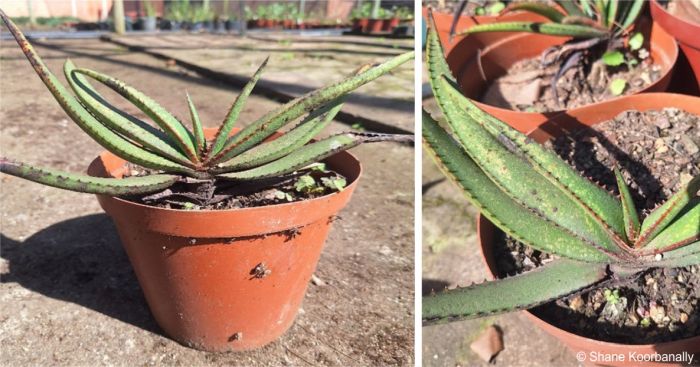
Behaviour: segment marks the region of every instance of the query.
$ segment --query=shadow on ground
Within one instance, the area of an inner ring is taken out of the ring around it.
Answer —
[[[67,220],[50,226],[36,233],[24,241],[16,241],[1,234],[2,252],[1,257],[9,262],[9,273],[2,276],[1,283],[16,283],[28,289],[49,297],[78,304],[114,318],[152,332],[161,334],[157,325],[151,315],[126,254],[122,249],[118,236],[110,218],[104,214],[95,214]]]

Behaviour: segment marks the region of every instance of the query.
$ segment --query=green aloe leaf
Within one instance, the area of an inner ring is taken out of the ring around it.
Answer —
[[[252,169],[236,172],[218,175],[219,178],[233,180],[254,180],[278,176],[293,172],[310,164],[318,161],[337,153],[351,148],[363,143],[387,141],[405,142],[413,141],[413,136],[407,135],[365,133],[348,132],[329,137],[325,139],[307,145],[275,161]]]
[[[642,222],[640,235],[634,247],[644,247],[671,223],[676,219],[677,215],[683,211],[691,201],[691,200],[697,196],[700,189],[700,176],[694,176],[686,185],[663,204],[650,213]]]
[[[269,60],[268,56],[259,67],[252,77],[244,87],[240,94],[236,98],[223,123],[217,132],[213,142],[209,157],[215,157],[223,149],[231,131],[246,102],[248,97],[252,92],[255,86],[259,80]]]
[[[140,144],[145,148],[163,157],[189,167],[191,163],[180,151],[168,144],[169,137],[133,116],[115,107],[103,99],[84,76],[73,72],[76,68],[71,60],[67,60],[64,64],[64,74],[75,94],[85,107],[105,126]]]
[[[532,169],[532,165],[516,153],[509,150],[513,148],[494,137],[482,126],[452,101],[446,88],[450,85],[442,72],[445,62],[436,32],[431,26],[428,39],[428,67],[433,93],[451,128],[467,153],[481,168],[487,176],[505,192],[520,204],[583,238],[601,250],[616,253],[622,252],[622,247],[610,236],[606,227],[600,224],[592,214],[570,198],[566,193],[555,186],[545,177]]]
[[[613,0],[608,2],[607,11],[607,23],[610,29],[616,26],[616,18],[618,14],[618,6],[619,2],[615,0]]]
[[[82,68],[74,69],[74,73],[80,73],[96,80],[113,90],[128,100],[146,114],[172,138],[178,145],[181,150],[194,162],[198,162],[193,136],[181,122],[174,116],[155,101],[141,92],[120,80],[93,70]]]
[[[559,259],[545,266],[521,275],[462,288],[444,291],[431,295],[423,297],[422,304],[422,318],[425,325],[435,324],[472,318],[530,308],[567,295],[595,284],[606,278],[606,266],[599,264],[583,263],[569,260]]]
[[[543,16],[552,21],[558,23],[566,16],[554,7],[543,3],[535,2],[530,2],[524,1],[522,2],[516,2],[509,5],[506,9],[507,12],[522,10],[537,14]]]
[[[482,126],[494,137],[508,144],[521,155],[527,159],[535,170],[544,176],[554,185],[564,192],[582,208],[593,215],[594,219],[606,228],[609,228],[609,234],[614,237],[622,237],[624,233],[624,224],[620,202],[606,191],[583,177],[557,155],[500,120],[482,111],[456,88],[453,83],[447,83],[443,82],[442,85],[453,103],[461,110],[466,112],[471,118]]]
[[[13,162],[3,158],[0,162],[0,172],[23,178],[27,180],[50,186],[77,192],[108,195],[113,196],[142,194],[160,191],[170,186],[179,180],[180,176],[161,174],[140,177],[131,177],[122,179],[110,178],[101,178],[67,172],[46,168],[36,167],[21,163]]]
[[[548,35],[573,37],[580,38],[587,38],[604,37],[608,36],[608,32],[593,27],[581,25],[573,24],[545,23],[531,22],[501,22],[499,23],[492,23],[475,25],[464,31],[458,35],[462,35],[483,32],[523,32],[536,33]]]
[[[308,111],[317,108],[350,92],[391,71],[414,57],[415,53],[411,51],[395,57],[377,66],[368,69],[359,74],[299,97],[268,113],[227,140],[226,146],[212,163],[224,162],[249,149],[273,134],[283,126],[299,117]]]
[[[206,148],[206,141],[203,129],[200,118],[198,114],[195,106],[189,94],[190,93],[186,93],[187,100],[190,113],[190,117],[192,122],[195,145],[197,156],[201,159],[204,152]]]
[[[149,168],[181,173],[194,176],[198,174],[189,168],[154,154],[136,145],[104,126],[89,113],[70,93],[60,82],[56,76],[51,72],[18,28],[1,9],[0,16],[40,78],[62,108],[77,125],[99,144],[119,157],[136,164]]]
[[[643,8],[645,1],[643,0],[631,0],[631,6],[630,4],[628,10],[625,14],[621,19],[622,19],[618,32],[623,32],[631,25],[636,21]]]
[[[660,260],[652,262],[654,267],[681,267],[700,264],[700,240],[686,245],[671,251],[663,252]]]
[[[534,212],[518,204],[496,186],[471,159],[468,155],[450,135],[429,115],[423,110],[422,126],[426,150],[430,153],[443,172],[462,188],[469,201],[477,207],[479,211],[506,233],[520,241],[541,251],[558,255],[563,257],[590,262],[601,262],[610,261],[608,257],[580,238],[551,222]]]
[[[305,145],[326,127],[334,118],[342,108],[345,97],[341,97],[340,99],[329,104],[312,112],[297,126],[277,139],[257,146],[235,157],[229,161],[220,165],[213,170],[217,173],[222,173],[254,167],[276,160],[288,154]]]
[[[671,223],[662,231],[657,235],[645,246],[645,250],[662,250],[668,248],[676,248],[700,240],[700,200],[696,200],[690,208],[686,208],[683,213]]]
[[[560,7],[564,9],[567,14],[567,15],[584,16],[584,14],[581,9],[579,9],[575,2],[570,0],[556,0],[555,3],[557,3]]]
[[[616,177],[618,188],[620,192],[622,206],[625,225],[625,230],[626,236],[629,241],[634,242],[639,234],[640,227],[640,223],[636,207],[628,187],[619,169],[616,167],[614,171]]]

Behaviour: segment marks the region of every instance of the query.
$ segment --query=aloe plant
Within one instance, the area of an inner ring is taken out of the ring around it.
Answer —
[[[444,117],[443,125],[424,110],[422,118],[422,131],[425,147],[446,175],[462,188],[467,198],[480,212],[508,235],[538,250],[556,255],[558,259],[533,271],[505,279],[435,293],[423,298],[422,318],[425,324],[446,322],[528,308],[596,286],[635,275],[652,267],[679,267],[700,264],[700,176],[694,177],[677,193],[643,218],[639,216],[622,175],[615,169],[620,195],[619,199],[583,177],[555,154],[496,118],[482,111],[470,100],[461,94],[445,60],[437,34],[432,26],[428,33],[427,58],[430,82],[434,96]]]
[[[48,68],[16,25],[0,9],[0,15],[38,75],[64,110],[79,127],[110,152],[132,163],[156,172],[152,175],[119,179],[94,177],[33,166],[4,158],[0,159],[0,172],[55,187],[80,192],[111,195],[132,195],[158,192],[181,182],[213,186],[217,181],[230,181],[234,184],[284,176],[332,155],[363,143],[386,141],[412,141],[412,136],[387,134],[348,132],[335,135],[313,142],[313,138],[332,121],[349,92],[383,75],[414,57],[413,52],[405,53],[375,67],[363,66],[353,75],[339,82],[309,93],[271,111],[234,134],[230,134],[247,99],[260,77],[267,62],[262,64],[234,102],[213,140],[207,142],[194,104],[188,94],[187,99],[192,122],[191,130],[152,99],[121,81],[96,71],[78,67],[69,60],[64,63],[64,74],[75,96],[68,90]],[[144,122],[110,104],[91,85],[88,78],[104,84],[131,102],[155,122],[158,128]],[[273,141],[266,141],[279,129],[306,115],[295,127]]]

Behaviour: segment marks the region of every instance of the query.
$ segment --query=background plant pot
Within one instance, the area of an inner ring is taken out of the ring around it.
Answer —
[[[401,19],[397,18],[390,18],[388,19],[384,19],[382,25],[382,31],[389,32],[390,32],[399,25]]]
[[[493,80],[505,74],[510,66],[521,60],[538,56],[547,48],[564,43],[568,38],[523,33],[515,34],[505,38],[489,37],[487,33],[477,33],[460,40],[446,56],[450,69],[457,79],[464,94],[475,101],[480,108],[506,122],[522,132],[529,132],[547,120],[560,114],[563,110],[543,113],[515,111],[478,102],[488,86]],[[659,26],[655,24],[650,27],[649,49],[653,62],[662,68],[660,79],[635,93],[660,92],[665,91],[671,79],[673,69],[678,57],[678,48],[674,39]],[[594,104],[604,103],[622,98],[620,97]],[[481,49],[480,61],[476,59]],[[482,79],[482,71],[487,79]]]
[[[551,138],[565,134],[573,129],[589,126],[608,120],[627,110],[640,110],[661,109],[667,107],[675,107],[700,116],[700,98],[686,95],[663,93],[648,93],[623,97],[613,101],[603,102],[598,104],[574,109],[563,114],[532,132],[529,136],[541,143]],[[628,360],[629,353],[635,352],[641,355],[655,353],[674,353],[691,352],[700,353],[700,336],[669,342],[654,344],[630,345],[599,341],[574,334],[559,328],[541,319],[529,311],[522,312],[536,325],[568,346],[574,353],[583,352],[588,356],[593,352],[608,354],[624,354],[626,358],[625,363],[609,363],[610,366],[669,366],[669,364],[650,363],[646,364]],[[477,228],[482,258],[486,266],[489,279],[496,279],[496,264],[493,253],[495,225],[482,215],[477,218]]]
[[[154,318],[168,336],[188,346],[209,351],[245,350],[262,346],[275,340],[292,325],[311,276],[314,271],[334,215],[348,203],[362,171],[359,162],[346,151],[326,159],[329,166],[347,177],[349,185],[341,192],[301,202],[241,209],[210,211],[172,210],[143,205],[116,198],[98,195],[99,204],[112,217]],[[121,177],[125,169],[124,160],[106,152],[92,163],[88,171],[91,175]],[[262,278],[256,278],[252,271],[261,263],[272,272]],[[214,128],[207,132],[213,135]]]
[[[145,17],[141,17],[140,20],[142,26],[142,30],[151,32],[156,31],[157,27],[157,20],[155,16],[149,16]]]
[[[461,15],[455,28],[457,32],[464,30],[474,25],[481,24],[487,24],[495,22],[516,21],[546,21],[547,19],[541,16],[526,12],[515,12],[500,16],[473,16]],[[465,36],[455,36],[450,42],[449,37],[450,28],[453,20],[453,14],[433,11],[433,15],[440,40],[445,53],[448,54],[453,47],[455,47]],[[486,39],[494,39],[489,43],[511,36],[511,33],[497,32],[492,32],[488,33],[482,33]],[[423,13],[424,19],[428,19],[428,8],[423,6]]]
[[[382,31],[383,23],[383,19],[368,19],[368,23],[366,31],[366,33],[379,33]]]
[[[679,42],[681,48],[688,60],[694,73],[698,88],[700,88],[700,40],[697,35],[700,35],[700,24],[692,23],[680,18],[676,17],[668,12],[655,0],[650,2],[651,13],[654,20]]]
[[[354,19],[353,22],[353,32],[363,33],[367,31],[368,26],[369,22],[369,19],[365,18],[360,18],[362,19]]]

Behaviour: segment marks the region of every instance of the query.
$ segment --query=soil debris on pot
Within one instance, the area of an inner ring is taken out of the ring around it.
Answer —
[[[678,109],[668,108],[658,111],[625,111],[613,119],[588,128],[573,131],[546,144],[581,173],[617,195],[613,166],[619,165],[632,190],[635,203],[645,214],[680,188],[685,180],[700,173],[700,117]],[[700,265],[672,269],[651,268],[637,277],[587,290],[532,309],[534,314],[546,321],[573,333],[598,340],[630,344],[658,343],[700,335]],[[494,250],[497,277],[501,278],[523,273],[545,264],[557,257],[532,249],[497,230]],[[657,143],[660,138],[666,149]]]
[[[346,186],[347,180],[343,175],[329,168],[324,164],[316,164],[288,175],[247,182],[241,182],[217,180],[212,182],[180,182],[159,193],[125,197],[123,199],[142,204],[169,209],[200,210],[222,210],[254,207],[295,202],[316,198],[340,191]],[[160,173],[128,163],[125,177]]]
[[[544,67],[540,56],[519,61],[512,65],[503,76],[496,79],[489,85],[480,101],[493,106],[525,112],[550,112],[574,108],[618,97],[611,92],[610,85],[613,80],[620,79],[625,81],[625,86],[621,95],[633,94],[657,81],[661,76],[661,66],[653,63],[646,48],[636,52],[641,60],[633,66],[624,63],[617,67],[606,66],[600,59],[603,50],[592,52],[573,67],[564,72],[556,83],[558,101],[555,97],[551,84],[556,73],[561,67],[563,60]],[[630,61],[634,57],[629,53],[624,57]]]

